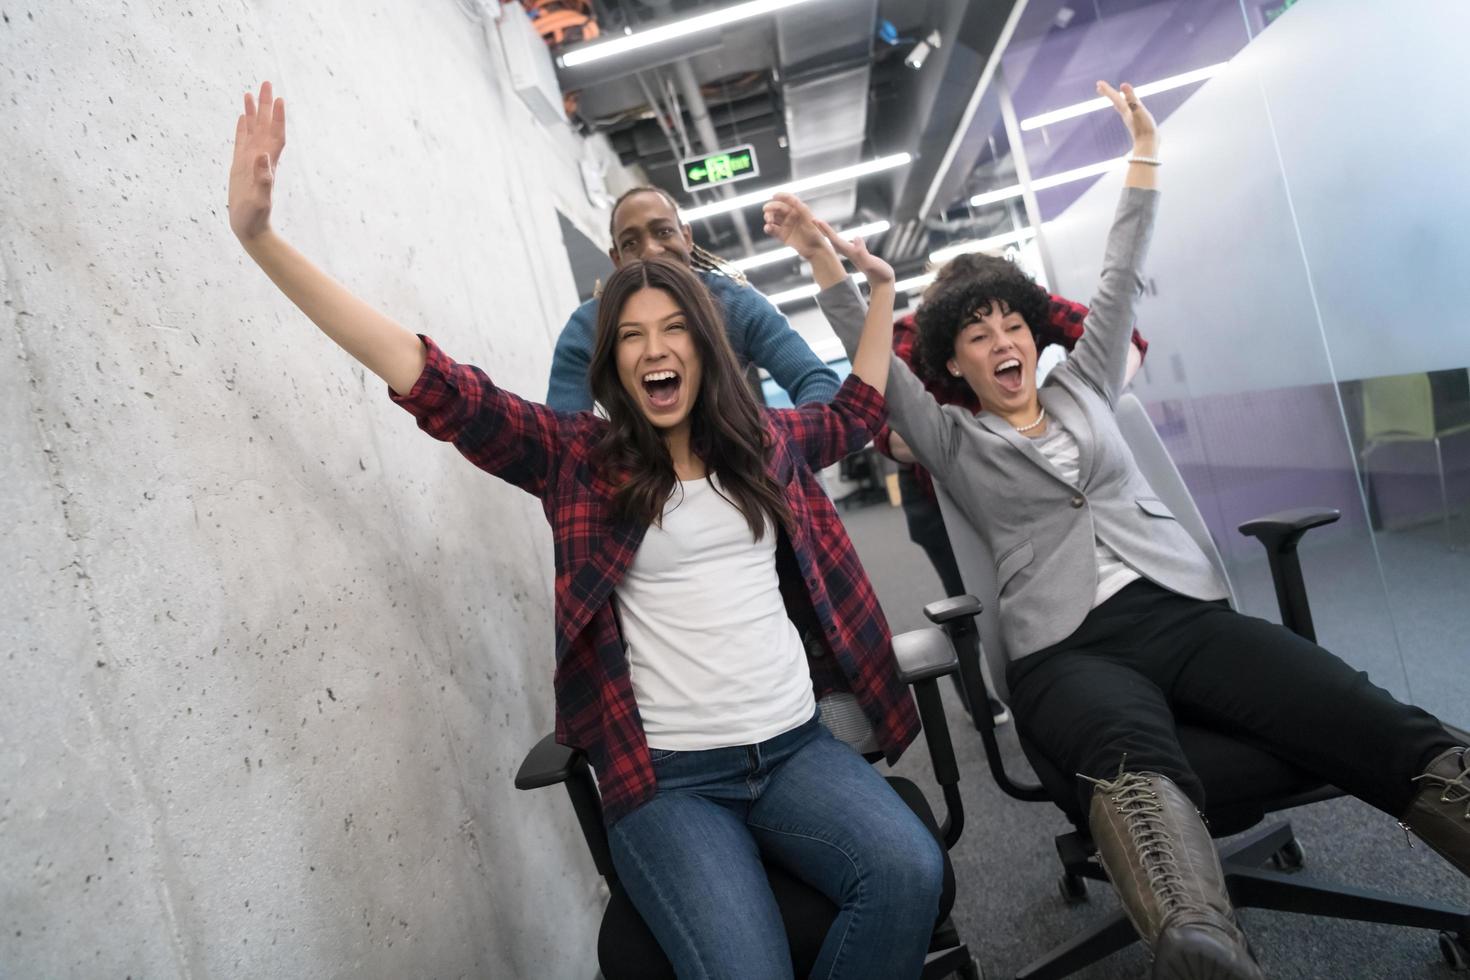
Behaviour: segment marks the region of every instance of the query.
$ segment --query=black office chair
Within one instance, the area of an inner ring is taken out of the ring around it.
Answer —
[[[957,670],[955,651],[943,629],[928,627],[896,636],[893,642],[902,680],[914,690],[934,773],[945,799],[946,816],[939,822],[919,788],[908,779],[888,776],[888,782],[931,831],[945,850],[944,884],[939,916],[922,975],[927,980],[956,976],[968,980],[983,980],[980,967],[960,938],[950,916],[955,892],[953,871],[947,852],[959,838],[963,825],[963,810],[958,787],[958,769],[936,680]],[[597,869],[608,885],[610,898],[598,933],[598,961],[605,980],[673,980],[676,974],[620,884],[611,860],[597,787],[584,753],[559,744],[548,734],[528,753],[514,781],[518,789],[529,790],[557,784],[565,785]],[[838,909],[824,895],[778,867],[767,866],[767,874],[787,931],[795,976],[808,976]],[[834,735],[874,762],[881,758],[869,723],[851,694],[826,697],[819,706],[824,723]]]
[[[1177,727],[1186,756],[1204,784],[1209,808],[1205,815],[1213,837],[1224,837],[1256,829],[1219,850],[1232,901],[1239,907],[1269,909],[1439,930],[1440,950],[1451,967],[1464,970],[1470,948],[1470,912],[1420,900],[1396,898],[1374,890],[1324,882],[1302,872],[1305,855],[1288,821],[1262,825],[1266,814],[1341,796],[1341,791],[1322,784],[1256,745],[1208,729],[1182,724]],[[959,657],[961,678],[972,704],[991,696],[1005,700],[1005,651],[996,616],[981,616],[983,604],[994,608],[997,594],[993,561],[983,542],[943,487],[935,486],[959,567],[970,594],[927,605],[926,617],[948,630]],[[1086,900],[1086,879],[1107,880],[1088,832],[1086,814],[1078,810],[1074,775],[1061,771],[1022,738],[1021,747],[1040,782],[1030,783],[1013,778],[1007,771],[989,714],[979,711],[972,720],[983,741],[989,768],[1001,790],[1023,801],[1052,801],[1064,811],[1075,829],[1055,838],[1062,869],[1058,889],[1069,904]],[[1241,524],[1240,532],[1259,539],[1266,548],[1284,626],[1309,639],[1316,639],[1296,544],[1308,530],[1337,521],[1338,511],[1300,508]],[[1225,576],[1225,566],[1183,481],[1137,398],[1128,394],[1119,401],[1118,425],[1152,488]],[[1068,976],[1137,940],[1137,934],[1121,911],[1101,925],[1065,943],[1018,972],[1016,980],[1050,980]]]
[[[843,458],[839,464],[839,476],[843,481],[855,484],[854,488],[835,501],[839,509],[844,511],[855,506],[860,507],[888,501],[888,493],[884,480],[882,457],[870,446]]]

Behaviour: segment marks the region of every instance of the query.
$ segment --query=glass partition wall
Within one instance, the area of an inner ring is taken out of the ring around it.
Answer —
[[[983,155],[970,202],[998,230],[1035,229],[1012,246],[1062,294],[1085,302],[1098,276],[1105,236],[1116,201],[1128,139],[1110,108],[1088,105],[1096,78],[1154,86],[1145,98],[1162,125],[1165,193],[1138,326],[1152,347],[1135,385],[1222,547],[1243,611],[1276,619],[1275,597],[1260,546],[1235,531],[1242,520],[1302,505],[1338,508],[1342,520],[1308,535],[1301,549],[1319,640],[1384,686],[1462,726],[1470,724],[1470,310],[1457,288],[1470,252],[1470,191],[1461,185],[1462,160],[1470,147],[1460,78],[1462,39],[1470,34],[1470,8],[1453,0],[1429,0],[1391,9],[1373,0],[1031,0],[1004,53],[988,99],[997,117],[988,170]]]

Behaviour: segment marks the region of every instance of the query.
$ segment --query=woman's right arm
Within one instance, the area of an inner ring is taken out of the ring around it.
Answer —
[[[239,117],[229,184],[229,211],[231,227],[247,253],[289,299],[331,339],[390,386],[395,400],[414,415],[425,432],[451,443],[477,465],[538,496],[544,494],[546,481],[559,454],[559,429],[555,412],[495,387],[479,369],[456,363],[432,344],[364,302],[309,261],[271,228],[270,215],[277,164],[285,144],[285,101],[273,98],[270,82],[264,82],[258,102],[246,93],[244,113]]]
[[[262,84],[259,103],[247,92],[244,112],[237,121],[236,141],[229,183],[230,224],[245,250],[275,284],[324,333],[402,396],[412,388],[425,365],[425,350],[417,336],[348,291],[281,238],[270,226],[272,195],[278,161],[285,144],[285,100],[274,99],[269,81]]]

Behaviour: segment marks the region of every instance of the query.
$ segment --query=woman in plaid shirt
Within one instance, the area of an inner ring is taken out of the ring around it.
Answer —
[[[864,759],[832,736],[819,722],[815,700],[830,693],[855,698],[891,762],[918,733],[913,701],[897,676],[888,626],[816,471],[862,446],[883,425],[894,297],[893,270],[862,247],[832,235],[812,264],[820,287],[846,287],[839,251],[867,277],[873,291],[852,373],[830,403],[763,411],[747,387],[709,292],[685,266],[664,260],[626,262],[608,281],[600,301],[588,382],[609,416],[559,412],[520,398],[356,298],[274,234],[269,219],[276,165],[284,145],[284,107],[266,83],[238,121],[230,185],[230,224],[249,255],[322,331],[388,384],[391,394],[431,436],[451,442],[476,465],[537,496],[552,527],[555,547],[557,735],[587,752],[597,773],[618,877],[681,977],[783,977],[792,971],[784,929],[762,863],[776,862],[831,898],[840,909],[818,957],[817,976],[897,978],[919,975],[938,910],[944,863],[936,839]],[[812,626],[800,637],[790,617]]]

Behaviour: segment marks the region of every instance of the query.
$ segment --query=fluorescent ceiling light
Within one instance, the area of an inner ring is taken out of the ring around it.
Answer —
[[[1031,181],[1031,189],[1037,191],[1042,190],[1105,173],[1110,170],[1121,168],[1126,164],[1126,158],[1115,158]],[[970,205],[977,207],[1002,201],[1023,195],[1025,188],[1018,184],[1008,187],[975,195],[970,200]]]
[[[792,289],[772,294],[766,297],[773,305],[780,306],[803,299],[814,297],[822,290],[814,282]],[[935,279],[933,272],[897,281],[895,285],[896,291],[910,293],[920,291]],[[864,278],[861,273],[853,273],[849,277],[855,284],[864,285]]]
[[[810,190],[859,178],[871,174],[907,165],[913,160],[912,154],[905,152],[883,157],[779,185],[688,209],[681,212],[686,222],[736,211],[757,204],[762,204],[778,192],[797,194]]]
[[[1054,123],[1111,107],[1112,103],[1104,97],[1099,97],[1027,118],[1019,123],[1022,131],[1031,131]],[[1146,96],[1188,85],[1210,78],[1224,68],[1229,63],[1223,62],[1133,87],[1137,95]]]
[[[821,290],[814,282],[802,286],[769,295],[765,297],[774,305],[779,306],[799,300],[816,296]],[[856,283],[860,283],[863,279],[862,273],[853,273],[848,277]]]
[[[743,272],[793,258],[797,255],[795,248],[784,247],[733,260],[726,260],[736,269]],[[890,227],[890,223],[884,219],[839,232],[841,236],[849,240],[858,237],[874,236],[887,231]]]
[[[796,6],[810,0],[754,0],[747,2],[592,44],[566,52],[558,59],[564,67],[571,68],[643,48],[647,46],[710,30]]]
[[[768,295],[766,298],[775,306],[779,306],[802,299],[816,296],[820,290],[814,282],[803,286]]]
[[[929,254],[929,261],[936,265],[942,265],[958,255],[985,251],[1016,243],[1034,237],[1035,229],[1030,227],[982,239],[956,243],[939,249]]]

